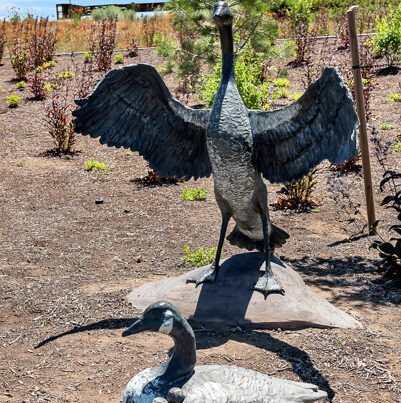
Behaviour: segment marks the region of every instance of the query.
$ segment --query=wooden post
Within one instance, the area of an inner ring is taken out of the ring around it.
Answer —
[[[375,221],[376,223],[374,201],[372,187],[371,170],[370,165],[368,139],[367,138],[367,130],[362,78],[360,64],[358,42],[356,26],[355,9],[358,6],[352,6],[347,12],[350,41],[352,60],[352,65],[354,81],[355,94],[358,116],[360,121],[359,134],[359,140],[362,159],[363,174],[365,189],[365,194],[368,218],[369,226],[369,232],[371,235],[376,233],[374,226]]]

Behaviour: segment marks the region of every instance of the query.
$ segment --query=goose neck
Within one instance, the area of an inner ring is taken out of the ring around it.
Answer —
[[[234,72],[234,58],[233,39],[232,26],[230,25],[218,26],[219,31],[221,44],[222,54],[222,79],[224,80],[235,79]]]
[[[164,376],[168,378],[175,379],[188,375],[192,373],[196,364],[196,348],[195,337],[191,327],[186,323],[178,328],[175,328],[170,334],[174,341],[174,348],[171,356],[167,363],[167,367]]]

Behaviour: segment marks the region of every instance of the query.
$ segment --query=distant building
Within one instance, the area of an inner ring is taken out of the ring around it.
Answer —
[[[158,2],[140,3],[118,4],[96,5],[84,6],[73,4],[56,4],[57,19],[66,19],[70,18],[74,13],[78,13],[82,15],[90,15],[93,10],[97,8],[101,8],[109,6],[115,6],[121,8],[122,10],[131,9],[135,10],[137,12],[146,12],[155,10],[157,8],[162,8],[167,1],[160,1]]]

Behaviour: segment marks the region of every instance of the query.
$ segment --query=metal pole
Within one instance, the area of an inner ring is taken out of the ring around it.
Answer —
[[[362,159],[363,174],[365,189],[365,194],[368,218],[369,226],[369,232],[371,235],[377,233],[374,224],[376,221],[373,195],[368,141],[367,136],[367,130],[362,78],[360,64],[357,33],[356,27],[355,8],[358,6],[352,6],[347,12],[350,41],[352,60],[352,65],[354,81],[355,95],[357,107],[357,110],[360,122],[359,133],[359,140]]]

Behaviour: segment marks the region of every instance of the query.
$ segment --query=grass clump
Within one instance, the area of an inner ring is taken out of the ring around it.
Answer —
[[[394,128],[394,126],[393,125],[389,125],[385,123],[383,123],[380,125],[380,129],[383,130],[389,130]]]
[[[90,159],[84,163],[86,172],[87,171],[101,171],[107,173],[110,169],[109,163],[107,166],[105,163],[97,161],[91,158],[92,159]]]
[[[188,201],[201,200],[205,200],[207,194],[207,190],[200,187],[196,189],[188,188],[186,185],[183,190],[183,192],[180,196],[180,198],[183,202]]]
[[[18,106],[18,104],[21,98],[19,96],[15,95],[12,95],[8,97],[6,101],[8,104],[10,109],[11,108],[17,108]]]
[[[192,266],[196,267],[200,267],[211,263],[215,260],[217,249],[216,247],[205,249],[201,248],[193,252],[187,243],[184,247],[185,255],[181,259],[182,263],[188,263]],[[223,252],[222,255],[223,257]]]
[[[285,88],[289,86],[290,82],[288,79],[284,78],[278,78],[274,80],[273,83],[276,87],[283,88]]]

